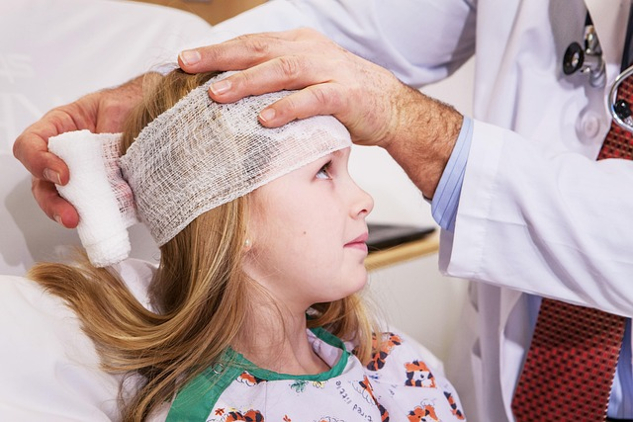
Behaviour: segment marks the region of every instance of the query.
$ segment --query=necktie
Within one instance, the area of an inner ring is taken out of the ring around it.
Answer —
[[[605,421],[610,393],[624,333],[625,318],[595,309],[578,306],[550,299],[543,299],[532,340],[512,402],[512,409],[517,422],[538,421]],[[631,134],[613,123],[599,154],[598,159],[612,158],[633,159],[633,140]],[[630,78],[622,83],[617,96],[631,103],[633,99],[633,83]]]

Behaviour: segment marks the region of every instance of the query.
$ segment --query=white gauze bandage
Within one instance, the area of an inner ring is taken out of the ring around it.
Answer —
[[[319,116],[292,122],[280,128],[264,128],[256,118],[261,110],[290,92],[281,92],[249,97],[232,104],[217,104],[208,97],[209,85],[228,74],[223,74],[195,89],[144,128],[120,161],[123,173],[134,193],[138,213],[160,247],[170,240],[195,218],[205,212],[244,195],[277,178],[334,151],[351,145],[350,135],[344,126],[333,117]]]
[[[122,177],[118,163],[121,147],[119,134],[94,134],[86,130],[62,133],[49,139],[48,149],[64,160],[69,168],[70,180],[65,186],[56,186],[60,195],[74,205],[79,215],[78,234],[92,264],[98,267],[104,267],[120,261],[128,256],[131,248],[127,228],[137,222],[132,192],[126,181]]]
[[[118,161],[124,178],[132,189],[138,216],[147,226],[157,244],[162,247],[200,214],[245,195],[273,180],[334,151],[351,146],[350,135],[344,126],[332,116],[318,116],[292,122],[280,128],[264,128],[257,120],[258,113],[267,106],[292,92],[287,91],[248,97],[232,104],[217,104],[208,97],[208,86],[229,74],[224,73],[195,89],[145,127],[125,154]],[[79,210],[80,219],[85,218]],[[74,172],[71,167],[71,181]]]

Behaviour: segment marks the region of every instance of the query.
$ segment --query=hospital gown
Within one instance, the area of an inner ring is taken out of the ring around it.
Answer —
[[[314,375],[290,375],[273,372],[255,366],[238,353],[230,350],[224,356],[225,364],[212,366],[185,386],[171,405],[166,421],[198,421],[217,422],[240,421],[313,421],[317,422],[386,421],[465,421],[457,395],[450,383],[420,357],[429,353],[404,334],[384,333],[381,347],[367,365],[362,365],[349,343],[345,343],[325,330],[318,328],[308,331],[309,340],[315,352],[331,367],[330,371]]]

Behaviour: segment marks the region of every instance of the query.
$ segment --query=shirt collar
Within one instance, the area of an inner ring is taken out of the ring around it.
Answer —
[[[607,82],[610,84],[618,74],[622,58],[622,52],[624,47],[626,31],[631,4],[630,0],[585,0],[586,5],[592,19],[603,53],[603,58],[607,65]]]

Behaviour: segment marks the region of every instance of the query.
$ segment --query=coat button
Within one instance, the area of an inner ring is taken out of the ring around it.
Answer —
[[[599,135],[601,126],[601,120],[597,113],[593,112],[586,112],[581,115],[577,122],[576,130],[577,134],[581,141],[586,142],[591,142]]]

